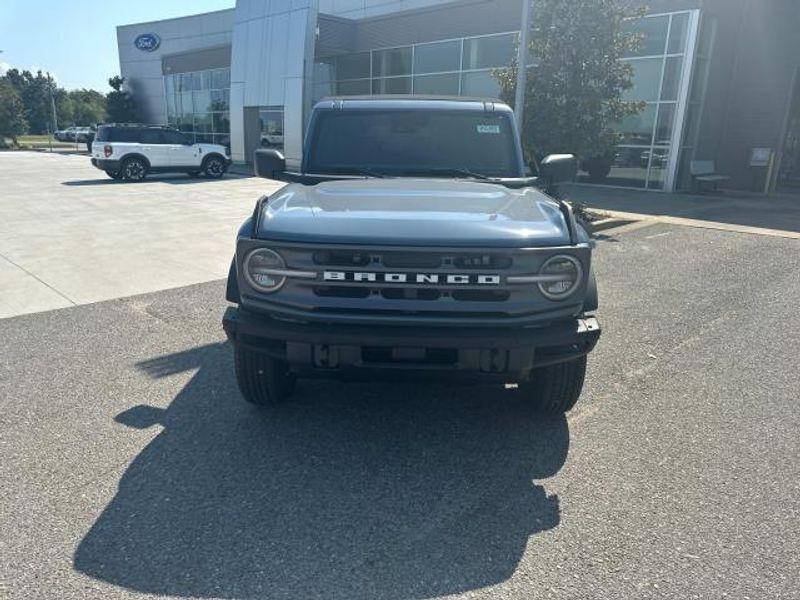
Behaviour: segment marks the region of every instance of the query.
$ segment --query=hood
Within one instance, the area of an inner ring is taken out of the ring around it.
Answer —
[[[397,178],[393,179],[357,179],[325,182],[312,186],[290,184],[273,195],[263,209],[257,234],[259,238],[280,241],[384,245],[512,247],[565,245],[569,243],[569,233],[557,204],[537,189],[512,190],[497,184],[458,180]]]

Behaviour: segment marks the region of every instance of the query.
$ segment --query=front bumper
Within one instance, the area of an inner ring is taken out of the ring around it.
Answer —
[[[541,327],[499,328],[435,328],[416,326],[407,327],[323,324],[284,321],[230,306],[223,316],[223,327],[232,343],[287,361],[293,371],[315,375],[344,375],[352,371],[394,372],[401,371],[452,372],[470,372],[510,381],[527,380],[533,368],[569,361],[591,352],[599,339],[601,331],[597,318],[589,316],[558,321]]]
[[[91,160],[91,164],[100,170],[114,172],[118,171],[120,167],[120,160],[101,159],[93,158]]]

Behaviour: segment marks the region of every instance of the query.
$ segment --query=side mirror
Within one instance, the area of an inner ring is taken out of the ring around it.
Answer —
[[[578,165],[576,157],[571,154],[553,154],[544,158],[539,164],[540,177],[545,180],[548,186],[552,186],[561,183],[574,181],[577,175]]]
[[[273,149],[257,149],[254,156],[255,170],[255,174],[259,177],[276,180],[280,180],[286,169],[286,159],[282,153]]]

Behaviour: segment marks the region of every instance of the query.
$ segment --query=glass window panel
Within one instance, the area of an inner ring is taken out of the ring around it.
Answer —
[[[456,72],[452,74],[426,75],[414,77],[414,94],[431,95],[448,95],[457,96],[459,93],[459,76]]]
[[[411,94],[411,77],[400,77],[398,78],[394,78],[374,79],[372,83],[372,94]]]
[[[336,78],[335,63],[335,57],[326,57],[324,58],[317,58],[314,67],[314,81],[319,83],[332,81]]]
[[[272,107],[268,110],[263,110],[259,111],[259,118],[261,131],[260,134],[260,143],[262,147],[275,148],[282,149],[284,144],[284,112],[282,107]]]
[[[638,50],[630,55],[633,56],[642,56],[661,55],[665,52],[669,15],[654,17],[646,17],[631,23],[630,27],[630,31],[643,37],[642,42]]]
[[[336,94],[345,96],[352,95],[369,95],[371,90],[370,85],[370,80],[362,80],[358,81],[342,81],[336,83]]]
[[[142,129],[140,136],[140,143],[145,144],[158,144],[162,143],[161,138],[161,132],[157,129]]]
[[[165,94],[168,96],[173,95],[175,90],[174,79],[172,75],[166,75],[164,78],[164,82]]]
[[[393,76],[411,74],[412,64],[412,50],[410,46],[408,47],[398,48],[373,52],[372,61],[373,77]]]
[[[163,143],[170,144],[186,144],[189,140],[185,135],[179,132],[171,130],[162,130],[161,136]]]
[[[664,184],[665,176],[669,160],[669,149],[656,148],[651,151],[649,179],[647,187],[650,189],[664,189]]]
[[[681,13],[672,16],[672,21],[668,43],[668,47],[667,52],[671,54],[684,53],[686,47],[687,33],[689,17],[688,13]]]
[[[336,79],[342,80],[347,79],[370,78],[370,52],[346,55],[337,57],[336,62]]]
[[[219,144],[225,146],[230,146],[230,136],[227,134],[214,134],[213,139],[214,139],[214,143]]]
[[[461,49],[461,41],[455,41],[417,45],[414,49],[414,73],[429,73],[449,71],[457,71],[460,69]]]
[[[211,110],[211,92],[207,90],[205,91],[195,91],[193,94],[194,112],[207,112]]]
[[[480,72],[463,73],[461,84],[461,95],[466,96],[489,98],[498,98],[500,93],[500,87],[498,82],[489,70]]]
[[[180,131],[189,132],[193,131],[193,118],[191,114],[187,115],[183,115],[179,116],[177,123],[178,128]]]
[[[194,137],[195,139],[195,143],[214,143],[214,139],[213,135],[209,134],[204,134],[196,133]]]
[[[189,88],[194,91],[202,89],[202,78],[200,72],[198,72],[189,74],[191,83]]]
[[[213,129],[214,133],[230,133],[230,120],[228,111],[221,113],[213,113]]]
[[[194,114],[194,131],[197,133],[212,133],[212,118],[210,113],[203,113],[201,114]]]
[[[675,117],[675,109],[676,105],[673,103],[663,103],[659,105],[657,125],[654,144],[659,145],[669,145],[671,142]]]
[[[212,71],[212,82],[211,84],[213,89],[224,89],[230,87],[230,68],[224,68],[222,69],[217,69]]]
[[[167,94],[166,99],[167,112],[168,116],[173,116],[177,114],[176,100],[174,94]]]
[[[190,91],[185,91],[180,93],[178,97],[179,104],[178,111],[181,114],[190,114],[194,111],[193,104],[193,93]]]
[[[616,131],[622,134],[622,142],[626,144],[632,144],[651,145],[656,115],[656,104],[648,104],[643,111],[635,115],[627,117],[615,127]]]
[[[642,101],[657,101],[658,97],[661,80],[663,63],[664,58],[653,58],[629,61],[633,68],[633,87],[625,91],[623,95],[625,100]]]
[[[201,81],[201,88],[199,89],[205,90],[209,90],[213,88],[212,79],[212,71],[204,71],[200,73]]]
[[[463,70],[502,67],[512,65],[518,34],[505,34],[504,35],[465,39],[463,50]]]
[[[210,92],[210,97],[211,101],[210,106],[210,111],[223,111],[229,109],[229,97],[230,91],[226,89],[227,90],[215,90]]]
[[[315,103],[324,98],[330,96],[334,95],[334,83],[330,82],[319,82],[314,84],[313,89],[313,102]]]
[[[618,147],[616,152],[614,161],[606,183],[613,185],[618,185],[645,188],[647,171],[647,167],[649,159],[649,149],[639,148]]]
[[[666,66],[664,72],[664,78],[661,96],[661,100],[677,100],[680,82],[683,57],[671,57],[666,59]]]

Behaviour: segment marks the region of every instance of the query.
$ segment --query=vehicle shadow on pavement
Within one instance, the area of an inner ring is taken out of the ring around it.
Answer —
[[[211,179],[204,177],[190,177],[182,175],[170,176],[148,176],[145,180],[134,182],[129,182],[108,178],[61,181],[62,185],[73,187],[117,185],[144,185],[156,183],[168,183],[178,185],[194,184],[203,182],[208,183],[224,182],[227,179],[236,179],[249,178],[253,176],[237,174],[227,174],[219,179]]]
[[[346,384],[301,380],[294,401],[262,412],[243,403],[233,380],[232,350],[227,344],[214,344],[140,363],[138,367],[155,379],[194,369],[198,372],[165,409],[143,405],[133,407],[115,417],[118,422],[139,429],[159,424],[162,430],[126,469],[116,494],[77,547],[74,568],[94,578],[137,591],[172,596],[239,598],[425,598],[477,589],[502,582],[513,575],[530,536],[559,525],[559,500],[531,480],[553,476],[565,463],[570,441],[566,418],[539,420],[515,393],[490,388],[411,384]]]

